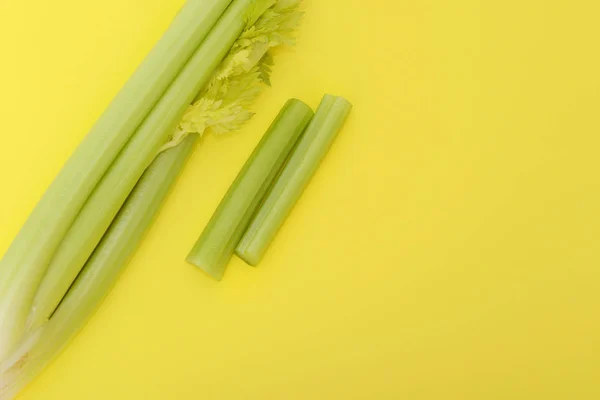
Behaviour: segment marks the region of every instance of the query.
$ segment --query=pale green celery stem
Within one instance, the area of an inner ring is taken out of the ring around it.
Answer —
[[[313,113],[310,107],[298,100],[293,99],[287,102],[235,180],[194,247],[188,256],[187,261],[198,267],[217,280],[222,279],[225,269],[233,254],[237,243],[243,234],[253,215],[299,137],[312,117]]]
[[[36,329],[50,317],[100,240],[116,214],[142,174],[171,134],[196,95],[212,76],[213,72],[228,52],[245,27],[248,8],[253,0],[235,0],[227,10],[158,103],[126,146],[93,192],[60,245],[36,294],[28,324],[29,331]]]
[[[258,211],[236,249],[236,254],[250,265],[256,266],[260,261],[281,227],[313,177],[341,129],[351,110],[352,106],[349,102],[342,98],[326,95],[306,131],[299,141],[289,160]]]
[[[189,0],[176,17],[164,35],[112,102],[68,161],[32,213],[0,263],[0,360],[13,347],[23,334],[25,323],[35,292],[53,254],[93,189],[130,137],[162,95],[232,0]]]
[[[23,346],[19,353],[10,358],[11,363],[0,366],[0,400],[9,400],[36,377],[70,342],[82,328],[112,288],[132,255],[152,223],[170,189],[174,184],[194,148],[199,135],[193,134],[185,138],[179,145],[160,154],[146,171],[130,195],[109,229],[49,322],[40,328],[32,338],[31,344]]]

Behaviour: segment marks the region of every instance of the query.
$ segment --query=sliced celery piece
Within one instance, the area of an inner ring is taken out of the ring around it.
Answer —
[[[160,154],[145,172],[104,237],[54,314],[51,320],[33,333],[29,340],[25,340],[20,348],[0,365],[0,399],[10,399],[39,374],[70,342],[83,327],[115,284],[124,268],[149,228],[194,148],[199,135],[193,134],[185,138],[179,145]]]
[[[316,112],[314,117],[283,170],[268,194],[244,235],[237,246],[236,254],[250,265],[256,266],[260,261],[281,227],[313,177],[341,129],[351,110],[352,106],[346,99],[326,95]]]
[[[59,247],[36,294],[28,322],[28,330],[34,330],[50,317],[100,240],[127,197],[144,171],[164,144],[197,94],[212,76],[215,70],[245,27],[250,7],[254,0],[235,0],[226,11],[200,46],[118,157],[92,193]]]
[[[253,215],[288,156],[293,147],[311,119],[313,112],[307,105],[296,99],[292,99],[287,102],[237,177],[194,247],[188,256],[187,261],[200,268],[213,278],[218,280],[222,279],[225,269],[233,254],[237,243],[243,234]]]
[[[161,97],[196,49],[231,2],[231,0],[189,0],[184,6],[161,39],[112,102],[68,161],[42,198],[0,262],[0,360],[14,347],[24,333],[26,321],[37,288],[55,251],[93,189],[143,120]]]

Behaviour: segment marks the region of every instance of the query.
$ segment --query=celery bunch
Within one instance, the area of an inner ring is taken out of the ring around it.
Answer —
[[[148,228],[199,136],[206,132],[221,133],[237,130],[252,116],[250,106],[267,82],[272,62],[268,50],[276,45],[292,43],[294,30],[300,19],[299,0],[188,0],[161,40],[117,96],[67,163],[35,209],[0,263],[0,400],[11,398],[57,356],[91,316],[113,285]]]

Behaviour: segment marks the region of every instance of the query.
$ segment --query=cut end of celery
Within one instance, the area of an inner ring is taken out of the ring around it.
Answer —
[[[221,281],[224,276],[225,268],[223,267],[216,266],[210,263],[205,262],[198,257],[195,257],[191,255],[186,258],[187,262],[203,271],[205,273],[210,277],[217,281]]]
[[[246,263],[248,265],[252,267],[257,267],[262,257],[258,255],[254,254],[250,252],[245,249],[237,249],[236,252],[236,256]]]

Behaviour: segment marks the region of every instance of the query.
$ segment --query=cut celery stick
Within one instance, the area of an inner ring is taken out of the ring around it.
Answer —
[[[188,0],[164,35],[112,102],[68,161],[42,198],[0,262],[0,360],[15,345],[24,333],[27,317],[36,291],[52,256],[86,200],[103,175],[137,128],[160,98],[228,6],[231,0]]]
[[[271,189],[238,245],[235,253],[250,265],[255,266],[259,263],[281,227],[313,177],[341,129],[351,110],[352,106],[346,99],[326,95],[323,100],[310,124],[280,175]]]
[[[82,329],[114,285],[127,263],[146,233],[194,148],[198,135],[190,134],[179,145],[160,154],[143,175],[104,237],[54,314],[49,322],[33,333],[29,340],[24,341],[23,345],[0,366],[0,399],[10,399],[39,374],[70,342],[78,332]]]
[[[188,256],[187,261],[201,269],[216,280],[222,279],[225,269],[233,254],[237,243],[243,234],[254,213],[283,165],[293,147],[311,119],[313,112],[307,105],[298,100],[293,99],[287,102],[237,177],[194,247]]]
[[[144,171],[164,144],[197,94],[210,78],[246,25],[249,7],[253,0],[235,0],[223,15],[129,142],[122,151],[90,196],[60,245],[35,296],[28,322],[28,330],[34,330],[46,321],[50,317],[100,240],[127,197]]]

